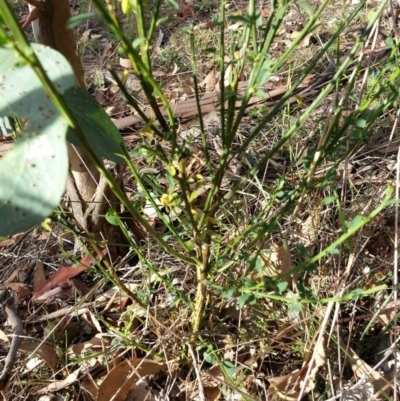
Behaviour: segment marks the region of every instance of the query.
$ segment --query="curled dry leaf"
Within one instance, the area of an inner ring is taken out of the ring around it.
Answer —
[[[46,278],[44,270],[43,263],[40,261],[36,263],[36,267],[34,271],[33,282],[33,294],[37,293],[40,288],[46,283]]]
[[[43,388],[37,389],[32,391],[32,394],[45,394],[49,392],[51,392],[58,391],[67,387],[77,382],[80,374],[84,372],[85,368],[81,367],[76,370],[68,375],[65,379],[53,382],[47,386]]]
[[[167,364],[146,359],[139,358],[124,361],[119,364],[113,369],[110,372],[99,387],[97,401],[109,401],[111,398],[115,401],[123,401],[129,393],[133,385],[142,377],[153,374],[167,373],[168,369]]]
[[[291,256],[287,246],[284,243],[281,247],[273,242],[269,249],[259,254],[262,260],[263,275],[267,277],[274,277],[281,274],[288,272],[292,267]],[[254,269],[250,276],[251,279],[254,280],[260,279],[259,272]]]
[[[208,21],[199,24],[193,27],[195,28],[192,29],[196,30],[211,29],[215,27],[216,26],[212,21]]]
[[[178,15],[179,19],[182,21],[190,17],[194,17],[195,13],[194,12],[194,8],[189,5],[187,5],[179,10]]]
[[[90,256],[86,256],[80,260],[80,262],[77,267],[67,266],[63,266],[55,273],[44,283],[34,292],[33,299],[37,298],[52,288],[62,283],[67,280],[72,278],[85,271],[94,263],[95,263],[95,259]],[[103,255],[107,254],[107,249],[102,250]]]
[[[90,340],[84,343],[75,344],[69,347],[67,353],[71,357],[85,357],[89,354],[95,354],[104,350],[109,346],[110,346],[111,342],[110,338],[103,335],[99,333],[94,337]]]
[[[208,91],[212,91],[214,90],[217,83],[217,75],[215,70],[211,70],[205,78],[199,85],[200,87],[205,86],[207,92]]]
[[[309,215],[300,227],[301,237],[304,246],[308,246],[317,243],[320,229],[321,219],[321,206],[316,207],[310,210]]]
[[[310,40],[312,35],[310,34],[309,34],[304,37],[305,38],[301,41],[300,46],[300,47],[304,48],[309,46],[310,44]],[[290,36],[292,40],[298,37],[301,33],[301,31],[298,31],[296,30],[292,32]]]
[[[261,16],[264,18],[268,18],[270,13],[269,9],[265,9],[267,8],[261,10]]]
[[[120,66],[126,69],[131,69],[132,67],[132,63],[130,59],[127,59],[120,57],[119,62]]]
[[[313,389],[315,385],[314,380],[318,371],[318,369],[326,363],[326,355],[325,351],[326,339],[324,337],[317,351],[317,356],[308,376],[308,382],[304,383],[309,367],[309,361],[306,362],[301,369],[284,376],[268,378],[270,385],[266,393],[272,397],[277,395],[285,399],[298,399],[302,388],[303,388],[303,397]]]
[[[27,286],[27,285],[23,283],[14,282],[10,282],[5,284],[2,286],[8,288],[14,291],[17,295],[17,300],[19,301],[30,297],[31,293],[31,291]]]
[[[17,240],[13,237],[9,239],[7,239],[0,241],[0,248],[7,247],[13,245],[16,241]]]
[[[367,379],[367,381],[373,385],[375,389],[375,399],[387,399],[389,393],[391,393],[393,389],[393,385],[382,376],[378,371],[374,370],[364,361],[359,357],[353,349],[348,347],[346,343],[341,339],[341,346],[344,351],[346,358],[348,362],[351,366],[354,373],[357,378],[361,380],[365,378]]]
[[[34,352],[38,356],[43,359],[46,364],[51,368],[53,372],[55,372],[58,359],[57,355],[54,348],[50,345],[42,342],[36,341],[26,343],[22,343],[19,348],[20,351],[30,352],[30,353]]]
[[[87,266],[81,266],[76,268],[69,266],[63,266],[55,273],[38,289],[36,293],[34,293],[33,298],[38,298],[54,287],[69,279],[74,277],[79,274],[87,270]]]
[[[214,401],[218,400],[220,395],[221,391],[219,387],[205,387],[204,390],[206,397],[208,401]]]

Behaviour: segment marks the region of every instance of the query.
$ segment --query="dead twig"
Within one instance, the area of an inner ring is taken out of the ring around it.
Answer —
[[[23,327],[22,322],[16,312],[15,298],[8,289],[2,289],[0,292],[0,302],[6,312],[7,316],[12,328],[13,334],[9,351],[6,357],[4,364],[4,368],[0,375],[0,390],[4,390],[6,387],[10,378],[16,355],[19,348],[22,342]]]

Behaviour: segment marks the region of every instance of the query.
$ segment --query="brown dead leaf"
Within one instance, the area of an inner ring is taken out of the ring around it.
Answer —
[[[310,45],[310,41],[312,34],[307,34],[300,43],[300,47],[304,48],[309,46]],[[291,39],[296,39],[299,35],[300,37],[301,31],[296,30],[292,32],[290,36]]]
[[[22,343],[19,348],[20,351],[30,352],[30,353],[34,352],[38,356],[43,359],[46,364],[51,368],[53,372],[55,372],[58,359],[57,355],[53,346],[39,341],[34,341],[27,343]]]
[[[304,383],[309,367],[309,361],[306,362],[301,369],[284,376],[274,377],[267,378],[271,384],[266,393],[272,397],[277,395],[285,399],[298,399],[300,392],[303,386],[303,397],[313,389],[315,385],[314,380],[318,371],[318,369],[326,363],[326,356],[325,352],[326,340],[324,337],[317,352],[317,356],[308,376],[308,380],[306,384]]]
[[[217,26],[211,21],[207,21],[199,24],[193,27],[193,30],[200,30],[207,29],[211,29]]]
[[[167,75],[166,72],[160,70],[156,70],[152,73],[154,77],[163,77]]]
[[[201,380],[204,386],[210,388],[219,386],[222,381],[224,380],[224,377],[220,367],[217,363],[216,365],[215,365],[208,369],[203,370],[200,372],[201,376]]]
[[[320,229],[321,219],[321,208],[319,205],[318,207],[311,209],[308,216],[305,221],[301,224],[300,228],[301,238],[304,246],[308,246],[317,243]]]
[[[152,374],[167,373],[168,369],[167,364],[145,359],[138,358],[124,361],[119,364],[113,369],[109,373],[100,386],[99,389],[97,401],[108,401],[113,397],[113,401],[123,401],[130,391],[135,382],[136,382],[143,377]]]
[[[54,287],[67,280],[74,277],[83,272],[87,270],[88,267],[82,265],[76,268],[69,266],[63,266],[46,281],[33,295],[33,299],[38,298]]]
[[[344,340],[340,340],[340,344],[344,351],[348,362],[350,364],[355,375],[359,379],[365,378],[374,386],[376,393],[374,398],[380,398],[387,399],[387,393],[390,393],[393,389],[392,384],[385,379],[378,371],[374,370],[364,361],[359,357],[353,349],[348,347]]]
[[[119,61],[120,66],[126,69],[131,69],[132,67],[132,63],[130,59],[126,59],[121,57],[120,56]]]
[[[93,400],[97,399],[98,395],[98,387],[93,378],[92,378],[90,373],[88,373],[86,377],[83,378],[81,382],[81,386],[85,391],[89,393]]]
[[[261,10],[261,16],[264,18],[268,18],[270,13],[269,9],[265,9],[267,8]]]
[[[114,44],[110,39],[103,47],[102,57],[104,58],[111,57],[114,52],[113,51]]]
[[[400,300],[396,300],[398,301],[393,301],[389,302],[379,315],[384,324],[387,325],[393,320],[395,316],[400,310]]]
[[[7,239],[0,241],[0,247],[7,247],[13,245],[16,241],[17,240],[13,237],[9,239]]]
[[[11,282],[9,283],[5,283],[4,286],[11,289],[17,293],[17,298],[18,300],[22,300],[30,297],[31,294],[31,290],[27,287],[27,285],[23,283]]]
[[[104,92],[105,91],[99,90],[95,92],[95,98],[99,104],[103,106],[107,104],[108,100]]]
[[[92,353],[97,353],[103,351],[111,344],[111,340],[103,334],[98,333],[90,340],[84,343],[75,344],[69,347],[67,353],[71,357],[85,357],[89,353],[94,354]]]
[[[83,373],[85,369],[82,365],[82,367],[80,367],[76,370],[68,375],[65,379],[53,382],[47,386],[43,388],[37,389],[32,391],[32,394],[45,394],[49,392],[51,392],[58,391],[71,385],[76,383],[78,381],[79,375],[80,375],[82,371]]]
[[[199,85],[201,87],[205,86],[207,92],[212,91],[215,89],[215,88],[217,81],[216,71],[213,68]]]
[[[195,13],[194,12],[194,8],[189,5],[187,5],[179,10],[178,12],[178,16],[181,21],[183,21],[189,17],[194,17]]]
[[[83,43],[87,42],[90,38],[90,36],[92,29],[88,29],[84,31],[81,37],[81,42]]]
[[[171,76],[173,76],[179,71],[179,67],[178,67],[177,63],[174,63],[174,68],[171,74]]]
[[[205,387],[204,390],[206,397],[208,401],[214,401],[218,400],[220,395],[221,391],[219,387]]]
[[[78,337],[81,332],[82,328],[80,322],[75,322],[66,320],[62,320],[60,324],[59,321],[50,322],[44,330],[44,338],[52,338],[53,342],[61,346],[66,344],[70,344],[74,339]]]
[[[281,246],[274,243],[272,243],[269,250],[259,253],[262,260],[263,270],[264,276],[269,277],[274,277],[281,274],[288,272],[292,268],[292,264],[290,252],[285,244]],[[260,279],[259,273],[254,269],[250,275],[251,280],[255,280]]]
[[[44,270],[43,264],[40,260],[36,263],[36,267],[34,272],[33,281],[33,293],[36,293],[46,282],[46,278]]]
[[[58,271],[51,276],[47,281],[40,286],[36,292],[34,292],[33,299],[37,298],[52,288],[60,284],[69,279],[70,279],[87,270],[96,261],[90,256],[86,256],[80,260],[80,263],[76,267],[66,266],[61,267]],[[101,250],[104,256],[107,252],[106,249]]]

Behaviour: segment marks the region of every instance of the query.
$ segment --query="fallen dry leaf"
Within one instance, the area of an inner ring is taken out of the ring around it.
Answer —
[[[278,394],[281,398],[288,399],[298,399],[302,388],[303,387],[302,395],[305,396],[314,388],[315,384],[314,380],[319,368],[326,363],[325,344],[326,340],[324,337],[317,352],[317,356],[308,376],[308,381],[304,384],[305,379],[309,368],[309,362],[307,361],[300,370],[298,370],[287,375],[276,377],[271,377],[267,379],[271,384],[266,393],[272,397]]]
[[[217,79],[215,70],[211,70],[209,74],[207,75],[203,81],[202,80],[201,86],[205,86],[207,92],[212,91],[214,90],[217,82]]]
[[[23,283],[13,282],[9,282],[11,283],[6,283],[2,286],[9,288],[16,292],[18,300],[22,300],[30,297],[31,293],[31,291],[27,286],[27,285]]]
[[[34,341],[27,343],[22,343],[18,350],[27,352],[34,353],[38,356],[43,359],[46,364],[51,368],[53,372],[55,372],[58,359],[57,355],[53,346],[39,341]]]
[[[120,56],[119,61],[120,66],[126,69],[131,69],[132,67],[132,63],[130,59],[126,59],[121,57]]]
[[[44,283],[34,292],[33,299],[37,298],[52,288],[62,283],[67,280],[72,278],[85,271],[94,263],[95,263],[95,259],[90,256],[85,256],[87,257],[82,258],[77,266],[74,267],[70,266],[63,266],[56,272]],[[104,256],[107,252],[106,249],[101,250]]]
[[[90,36],[92,29],[88,29],[84,31],[81,37],[81,42],[83,43],[87,42],[90,38]]]
[[[40,260],[36,263],[36,267],[34,271],[33,280],[33,293],[36,293],[46,282],[46,278],[44,270],[43,264]]]
[[[270,13],[269,9],[265,9],[267,8],[261,10],[261,16],[264,18],[268,18]]]
[[[310,41],[312,34],[307,34],[300,43],[300,47],[304,48],[309,46],[310,45]],[[301,31],[296,30],[292,32],[290,36],[291,39],[296,39],[299,35],[300,37]]]
[[[83,367],[81,367],[76,370],[68,375],[65,379],[53,382],[47,386],[43,388],[33,390],[31,394],[44,394],[50,392],[58,391],[76,383],[78,381],[79,375],[86,369]]]
[[[33,298],[38,298],[49,290],[63,282],[87,270],[88,267],[84,266],[80,266],[75,268],[70,266],[63,266],[56,272],[34,293]]]
[[[168,369],[167,364],[146,359],[139,358],[124,361],[119,364],[113,369],[109,373],[100,386],[99,389],[97,401],[108,401],[112,398],[115,401],[123,401],[130,391],[135,382],[136,382],[143,377],[152,374],[167,373]]]
[[[392,383],[388,381],[377,371],[372,369],[366,362],[362,360],[352,348],[348,347],[346,343],[342,339],[340,343],[342,348],[348,362],[351,366],[355,376],[359,379],[367,378],[368,382],[374,386],[376,392],[375,395],[375,399],[379,398],[386,399],[388,395],[393,389]]]
[[[263,275],[267,277],[274,277],[281,274],[288,272],[292,268],[292,264],[290,252],[285,244],[281,246],[274,243],[272,243],[269,250],[259,253],[262,260]],[[254,269],[250,275],[251,280],[255,280],[260,279],[259,272]]]
[[[104,92],[105,91],[99,90],[95,92],[95,98],[99,104],[103,106],[107,104],[108,100]]]
[[[308,246],[317,243],[320,229],[321,219],[321,206],[311,209],[308,216],[305,221],[301,224],[300,228],[301,238],[304,246]]]
[[[208,401],[214,401],[218,400],[220,395],[221,391],[219,387],[205,387],[204,390],[206,397]]]
[[[179,10],[178,12],[178,16],[180,19],[182,21],[191,16],[192,18],[195,15],[193,7],[192,7],[189,5],[187,5]]]
[[[0,247],[7,247],[14,244],[16,241],[17,240],[13,237],[14,238],[7,239],[0,241]]]
[[[94,354],[102,351],[106,349],[111,343],[111,339],[102,334],[99,333],[89,341],[82,343],[75,344],[69,347],[67,353],[71,357],[84,357],[88,354]]]
[[[210,29],[215,27],[216,25],[211,21],[206,21],[208,22],[204,22],[197,25],[192,28],[195,30]]]

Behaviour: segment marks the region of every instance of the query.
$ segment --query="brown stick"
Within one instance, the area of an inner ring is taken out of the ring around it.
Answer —
[[[10,290],[0,290],[0,301],[6,312],[9,321],[12,327],[13,334],[9,351],[5,360],[4,368],[0,375],[0,391],[5,389],[11,376],[12,370],[17,352],[22,341],[23,327],[22,322],[16,312],[15,298],[11,294]]]

